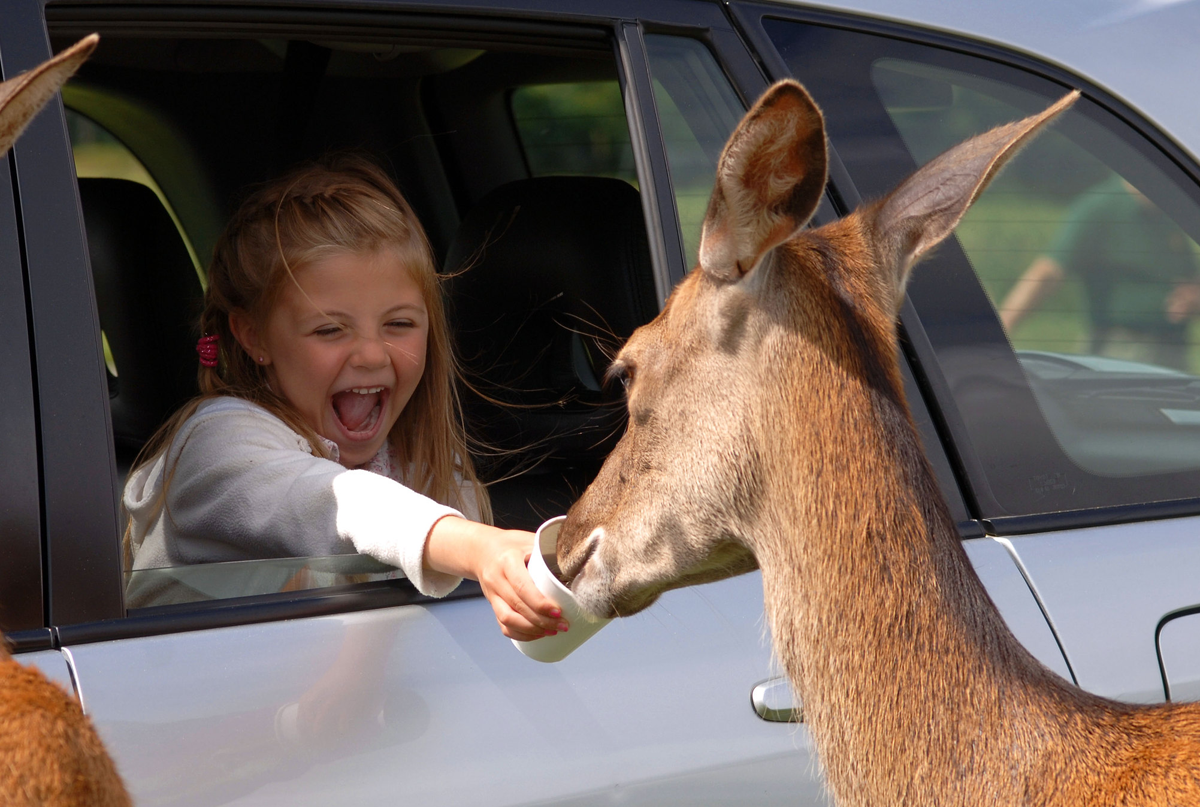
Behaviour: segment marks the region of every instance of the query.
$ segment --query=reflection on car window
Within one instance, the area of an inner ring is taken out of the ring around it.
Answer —
[[[285,592],[387,580],[402,579],[404,575],[402,571],[365,555],[352,554],[318,557],[306,557],[224,562],[126,571],[126,607],[143,608]]]
[[[511,97],[512,113],[532,176],[566,175],[587,176],[606,176],[622,179],[637,187],[636,169],[619,84],[615,81],[602,81],[524,86],[515,90]]]
[[[979,516],[993,521],[1006,517],[1073,512],[1072,524],[1107,518],[1091,509],[1195,498],[1200,487],[1200,336],[1196,304],[1196,243],[1200,242],[1200,187],[1144,133],[1086,94],[1016,157],[988,188],[948,241],[923,262],[906,289],[915,315],[906,330],[937,404]],[[918,42],[769,17],[762,26],[796,77],[806,85],[825,114],[830,141],[859,194],[866,199],[882,197],[928,160],[972,135],[1044,109],[1070,88],[1035,71]]]
[[[708,201],[712,191],[717,163],[721,150],[745,109],[711,53],[703,43],[689,38],[661,35],[649,35],[644,38],[652,76],[656,103],[669,165],[687,263],[690,268],[697,263],[701,228]]]
[[[1171,182],[1129,148],[1096,131],[1097,127],[1072,110],[1048,133],[1034,141],[977,201],[957,230],[959,240],[993,302],[1028,375],[1032,389],[1064,451],[1083,468],[1101,475],[1126,476],[1199,467],[1197,418],[1183,413],[1198,409],[1195,390],[1177,393],[1182,380],[1189,388],[1199,365],[1200,302],[1197,245],[1155,200],[1178,205],[1180,218],[1196,217],[1195,205],[1181,204],[1170,191]],[[1042,97],[964,73],[895,59],[880,59],[872,66],[873,81],[903,140],[919,163],[971,134],[1044,107]]]
[[[957,234],[1017,348],[1115,357],[1196,372],[1200,367],[1200,354],[1191,335],[1200,305],[1195,242],[1138,188],[1080,145],[1055,130],[1039,139],[999,178],[966,217]],[[920,162],[968,134],[1026,113],[1021,108],[996,97],[1013,93],[1000,87],[991,93],[976,77],[968,87],[960,75],[891,59],[877,61],[873,73],[884,102],[906,144]],[[940,86],[945,104],[936,104]]]

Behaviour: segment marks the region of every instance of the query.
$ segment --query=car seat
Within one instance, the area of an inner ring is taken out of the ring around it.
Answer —
[[[202,306],[202,289],[189,253],[173,220],[153,190],[127,179],[83,178],[78,181],[101,328],[107,340],[117,375],[109,374],[110,406],[118,471],[124,476],[144,443],[175,409],[197,393],[196,326]]]
[[[468,214],[446,252],[451,317],[470,386],[464,402],[471,429],[482,445],[475,455],[478,468],[487,481],[498,525],[531,529],[548,517],[565,511],[592,478],[623,430],[625,411],[620,389],[606,388],[602,379],[613,354],[637,326],[653,317],[658,308],[639,192],[624,181],[600,177],[543,177],[512,182],[490,191]]]

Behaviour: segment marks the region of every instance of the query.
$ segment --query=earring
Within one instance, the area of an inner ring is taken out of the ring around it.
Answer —
[[[258,358],[258,362],[261,363],[265,360],[263,356],[259,356]]]

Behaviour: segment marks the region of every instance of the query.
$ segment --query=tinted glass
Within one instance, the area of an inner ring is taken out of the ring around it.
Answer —
[[[984,517],[1194,497],[1200,460],[1200,387],[1195,314],[1200,312],[1195,240],[1200,232],[1196,187],[1145,138],[1086,98],[1021,153],[977,201],[957,231],[957,241],[946,245],[916,273],[909,292],[936,354],[938,366],[925,369],[950,398],[941,403]],[[876,36],[766,20],[765,25],[798,77],[807,84],[827,114],[831,138],[864,197],[884,194],[912,170],[966,137],[1044,108],[1067,89],[1025,72],[959,54]]]
[[[517,88],[511,95],[511,108],[531,176],[563,175],[608,176],[625,180],[636,186],[636,170],[619,84],[615,81],[536,85]]]
[[[1192,335],[1200,302],[1195,242],[1152,198],[1174,207],[1180,220],[1197,219],[1195,205],[1174,193],[1169,179],[1132,149],[1080,114],[1069,111],[1059,125],[1035,139],[981,196],[958,227],[958,239],[1002,320],[1050,427],[1070,458],[1094,475],[1123,476],[1200,467],[1196,406],[1173,394],[1200,358]],[[880,59],[871,68],[874,83],[905,144],[921,164],[963,138],[1039,109],[1043,97],[976,75],[895,59]],[[1134,181],[1113,169],[1119,165]]]
[[[645,39],[646,51],[653,79],[655,99],[664,139],[688,267],[696,266],[703,218],[713,186],[717,162],[722,148],[745,110],[711,53],[703,43],[689,38],[649,34]]]

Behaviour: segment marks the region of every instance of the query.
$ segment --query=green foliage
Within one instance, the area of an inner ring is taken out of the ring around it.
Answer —
[[[532,176],[557,175],[608,176],[625,180],[636,186],[636,174],[629,132],[619,86],[616,81],[538,85],[519,88],[511,96],[511,109]]]

